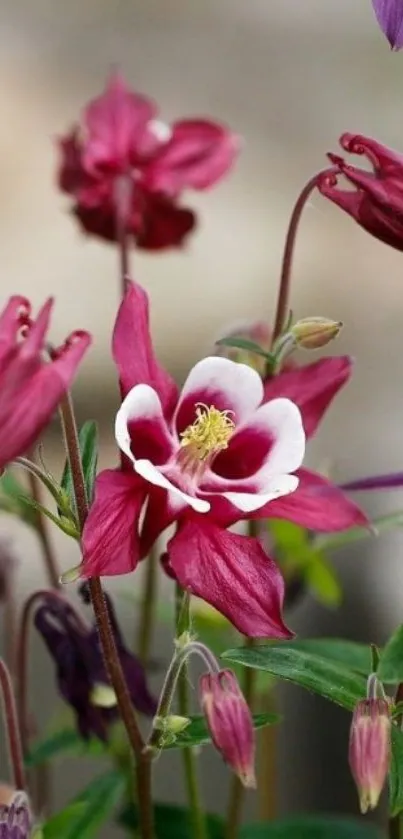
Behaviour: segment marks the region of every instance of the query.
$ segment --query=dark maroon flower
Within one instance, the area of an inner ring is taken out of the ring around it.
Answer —
[[[366,171],[345,162],[343,158],[332,153],[327,155],[335,168],[319,176],[318,185],[320,192],[344,210],[363,228],[378,239],[399,250],[403,250],[403,156],[372,139],[363,136],[346,133],[340,137],[340,143],[344,150],[351,153],[365,156],[372,165],[374,171]],[[338,182],[340,174],[345,176],[354,189],[342,189]]]
[[[74,198],[73,212],[86,233],[116,242],[119,227],[143,249],[155,250],[180,245],[197,222],[194,213],[178,203],[182,192],[188,188],[203,190],[213,186],[231,168],[238,151],[238,139],[222,125],[203,119],[179,120],[169,127],[156,119],[157,107],[150,99],[130,91],[120,75],[113,75],[104,93],[89,104],[84,111],[82,126],[73,128],[70,133],[59,140],[61,159],[58,175],[59,187]]]
[[[86,628],[68,602],[51,596],[45,598],[43,604],[37,611],[35,617],[35,624],[55,662],[58,687],[64,699],[74,710],[80,734],[86,739],[94,735],[102,740],[107,740],[109,725],[119,717],[116,703],[98,702],[98,694],[109,691],[108,678],[104,667],[98,634],[96,627]],[[110,599],[107,599],[110,621],[113,629],[115,640],[133,704],[139,712],[152,716],[156,710],[156,702],[148,691],[144,671],[138,660],[125,646]]]
[[[392,49],[398,51],[403,47],[403,4],[402,0],[372,0],[372,4],[380,27],[382,31],[385,35]]]
[[[33,825],[31,813],[28,800],[24,792],[16,792],[13,797],[9,805],[0,806],[0,839],[29,839]]]

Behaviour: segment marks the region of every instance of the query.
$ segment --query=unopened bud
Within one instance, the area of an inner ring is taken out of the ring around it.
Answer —
[[[391,747],[391,708],[390,701],[386,698],[369,698],[359,701],[355,708],[350,731],[349,752],[349,760],[350,768],[358,790],[361,812],[364,813],[376,807],[388,773],[390,761]]]
[[[213,742],[225,761],[238,776],[245,787],[255,787],[256,783],[254,766],[255,750],[255,741],[252,717],[247,703],[241,691],[237,680],[233,672],[229,670],[222,670],[217,673],[208,673],[201,676],[199,683],[199,698]]]
[[[8,805],[0,806],[0,835],[1,839],[30,839],[32,828],[32,817],[28,799],[24,792],[16,791]]]
[[[299,320],[291,328],[290,332],[294,338],[298,347],[309,350],[318,349],[324,347],[338,336],[343,326],[342,322],[338,322],[322,317],[310,317]]]

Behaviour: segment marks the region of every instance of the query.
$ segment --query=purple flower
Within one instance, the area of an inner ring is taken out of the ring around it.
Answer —
[[[397,51],[403,47],[403,0],[371,0],[377,20],[382,31],[385,35],[392,49]]]
[[[79,732],[86,739],[94,735],[105,742],[110,724],[119,718],[118,706],[112,701],[101,701],[101,694],[113,699],[103,661],[98,633],[95,626],[87,629],[73,608],[66,602],[49,595],[37,611],[35,617],[35,624],[55,662],[57,683],[61,694],[74,711]],[[148,690],[143,668],[137,659],[126,647],[119,628],[111,601],[107,598],[110,621],[113,629],[115,641],[133,704],[139,712],[152,716],[156,710],[156,702]]]
[[[31,833],[32,826],[32,818],[27,797],[24,792],[16,792],[9,805],[0,806],[0,839],[28,839]]]

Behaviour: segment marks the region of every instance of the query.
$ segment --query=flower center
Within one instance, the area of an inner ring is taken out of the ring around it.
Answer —
[[[186,449],[191,459],[202,463],[208,461],[220,451],[228,447],[228,442],[235,428],[235,424],[229,415],[234,412],[228,410],[220,411],[213,406],[209,407],[201,402],[196,404],[196,418],[193,424],[189,425],[180,435],[182,448]]]

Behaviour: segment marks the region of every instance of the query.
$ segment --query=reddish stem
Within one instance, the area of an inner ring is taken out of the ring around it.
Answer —
[[[290,219],[284,247],[280,280],[273,335],[273,342],[277,339],[283,330],[288,312],[288,304],[290,292],[291,280],[291,272],[292,262],[297,233],[302,212],[307,201],[317,184],[319,178],[325,174],[337,170],[328,168],[316,174],[306,184],[298,197],[293,209]]]
[[[116,646],[114,637],[110,623],[109,614],[99,577],[93,577],[88,580],[91,599],[100,639],[106,670],[115,693],[120,713],[135,757],[138,801],[140,824],[140,834],[143,839],[153,839],[153,815],[151,793],[151,755],[144,750],[144,741],[141,734]],[[70,465],[80,528],[84,527],[88,511],[88,507],[75,418],[71,397],[67,394],[60,406],[66,449]]]
[[[12,684],[11,675],[4,661],[0,658],[0,683],[2,694],[4,710],[4,725],[8,744],[10,763],[13,773],[13,779],[15,788],[22,791],[26,789],[26,782],[22,746],[18,721],[17,709]]]

